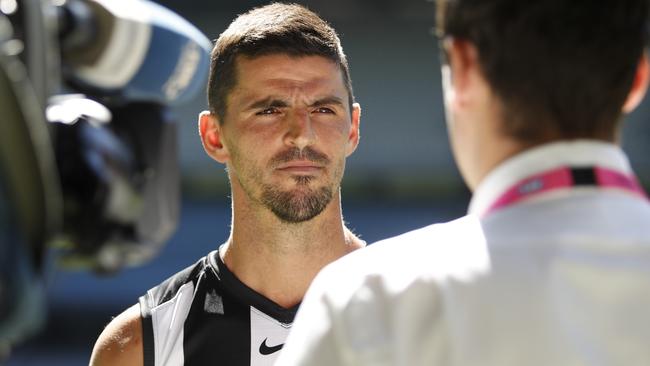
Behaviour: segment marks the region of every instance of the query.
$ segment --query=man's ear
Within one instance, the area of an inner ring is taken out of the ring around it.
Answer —
[[[221,126],[217,117],[208,111],[204,111],[199,114],[198,125],[200,138],[204,149],[209,156],[221,163],[226,163],[229,159],[229,155],[227,147],[223,144],[223,138]]]
[[[638,63],[632,85],[622,109],[623,113],[630,113],[639,105],[645,96],[650,78],[650,65],[647,52],[644,51]]]
[[[455,98],[455,102],[462,105],[470,101],[476,91],[475,87],[479,85],[485,85],[485,80],[480,65],[477,48],[470,42],[460,39],[450,38],[445,41],[444,45],[446,49],[451,75],[451,85]]]
[[[360,137],[360,124],[361,108],[359,103],[354,103],[352,107],[351,122],[348,138],[346,152],[346,156],[351,155],[356,149],[358,145]]]

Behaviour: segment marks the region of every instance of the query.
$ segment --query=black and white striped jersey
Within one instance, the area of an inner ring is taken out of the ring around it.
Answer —
[[[226,267],[216,249],[189,267],[177,273],[149,291],[139,299],[143,328],[144,366],[193,365],[264,366],[273,364],[283,345],[294,318],[298,305],[285,309],[256,292],[237,279]]]

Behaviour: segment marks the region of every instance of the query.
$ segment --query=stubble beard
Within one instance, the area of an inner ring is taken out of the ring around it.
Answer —
[[[246,184],[238,177],[240,185],[250,198],[259,202],[277,216],[281,221],[292,224],[301,223],[312,219],[320,214],[332,200],[335,189],[339,187],[342,174],[343,166],[336,166],[334,173],[335,184],[314,188],[310,186],[314,180],[313,176],[296,175],[292,177],[296,185],[293,189],[283,190],[277,186],[263,183],[261,170],[249,171],[247,175],[251,178],[248,182],[256,182],[261,189],[261,194],[256,199],[252,185]],[[270,163],[271,167],[300,158],[304,158],[327,166],[330,161],[326,155],[316,151],[309,146],[301,150],[295,149],[288,149],[274,156]],[[255,165],[246,161],[243,165],[249,167]],[[234,154],[238,156],[239,152],[235,150]]]
[[[312,219],[321,213],[331,201],[333,196],[333,192],[332,188],[325,186],[314,190],[308,187],[309,183],[313,178],[310,176],[296,176],[294,179],[298,188],[288,191],[281,190],[269,185],[264,185],[261,198],[261,202],[281,220],[287,223],[301,223]]]
[[[296,187],[290,190],[282,190],[273,185],[265,184],[262,187],[261,202],[270,210],[282,221],[286,223],[301,223],[312,219],[321,213],[331,201],[333,196],[333,188],[327,185],[316,188],[309,187],[315,177],[296,175],[292,177],[295,183]],[[274,156],[270,163],[272,167],[298,159],[306,159],[326,166],[330,164],[330,159],[324,154],[315,150],[309,146],[300,150],[296,148],[286,150]],[[335,173],[335,177],[340,177],[338,170]]]

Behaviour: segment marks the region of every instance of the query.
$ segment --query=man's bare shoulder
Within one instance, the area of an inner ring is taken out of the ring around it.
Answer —
[[[116,317],[108,324],[99,337],[96,342],[91,356],[90,365],[93,366],[114,365],[129,366],[143,366],[142,324],[139,305],[135,304]]]

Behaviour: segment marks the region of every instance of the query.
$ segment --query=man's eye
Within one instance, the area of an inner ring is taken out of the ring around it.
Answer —
[[[265,109],[260,111],[255,114],[257,115],[269,115],[279,113],[279,110],[276,108],[267,108]]]
[[[335,112],[330,108],[324,107],[320,107],[315,110],[315,113],[322,113],[331,114],[335,114]]]

